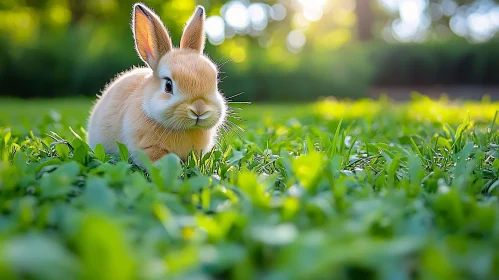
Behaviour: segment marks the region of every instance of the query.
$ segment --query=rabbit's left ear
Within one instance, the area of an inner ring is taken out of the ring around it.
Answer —
[[[193,14],[185,26],[181,40],[180,47],[182,49],[191,49],[202,53],[204,49],[205,43],[205,33],[204,29],[205,15],[205,11],[202,6],[198,6]]]

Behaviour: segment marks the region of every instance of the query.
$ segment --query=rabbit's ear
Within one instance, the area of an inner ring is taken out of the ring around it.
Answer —
[[[134,5],[132,20],[132,28],[137,52],[139,56],[144,62],[148,64],[151,69],[155,71],[162,56],[173,48],[171,40],[167,30],[157,15],[143,4],[138,3]]]
[[[180,45],[181,49],[191,49],[195,50],[199,52],[203,52],[205,44],[205,33],[204,29],[205,15],[205,11],[202,6],[198,6],[193,14],[187,23],[184,29]]]

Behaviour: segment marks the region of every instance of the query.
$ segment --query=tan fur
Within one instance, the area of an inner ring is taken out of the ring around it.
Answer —
[[[216,87],[216,83],[212,83],[217,79],[217,72],[216,68],[206,67],[208,60],[205,58],[200,60],[195,58],[199,57],[199,54],[190,50],[178,50],[168,55],[164,56],[161,62],[170,66],[172,73],[172,79],[180,81],[187,81],[191,80],[191,82],[181,84],[181,91],[190,92],[193,99],[201,98],[205,95],[203,93],[211,91]],[[200,77],[200,79],[193,79],[196,77]]]
[[[183,34],[181,39],[180,48],[185,49],[191,49],[200,52],[204,49],[205,40],[205,36],[203,31],[204,29],[204,21],[199,19],[205,17],[205,13],[204,8],[198,7],[196,11],[189,20],[184,29]]]
[[[213,63],[198,50],[190,48],[176,49],[171,47],[171,42],[166,30],[157,16],[140,4],[135,4],[134,9],[134,32],[138,54],[151,68],[136,68],[122,74],[108,85],[92,110],[89,121],[88,140],[91,148],[101,142],[108,153],[118,153],[116,141],[126,144],[131,153],[132,158],[137,164],[137,150],[143,150],[153,162],[169,153],[174,153],[184,160],[191,151],[209,150],[214,144],[218,128],[225,118],[226,106],[217,86],[217,70]],[[204,41],[203,29],[204,14],[200,17],[198,8],[191,19],[189,25],[194,24],[191,32],[184,33],[183,39],[192,42]],[[164,92],[165,79],[167,75],[174,81],[174,93]],[[157,45],[166,44],[166,48]],[[161,54],[164,49],[168,49],[165,53]],[[196,43],[196,47],[203,47]]]

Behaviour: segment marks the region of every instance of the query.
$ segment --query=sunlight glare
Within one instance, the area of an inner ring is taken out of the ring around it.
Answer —
[[[398,7],[399,1],[397,0],[378,0],[378,1],[387,11],[391,13],[395,13],[398,11]]]
[[[323,11],[321,7],[315,6],[307,6],[309,7],[305,7],[303,11],[303,14],[306,19],[310,21],[317,21],[321,19],[323,14]]]
[[[298,13],[294,15],[293,19],[293,23],[295,27],[301,30],[306,30],[309,28],[310,24],[310,22],[306,19],[304,15],[300,13]]]
[[[225,12],[223,16],[228,24],[236,30],[240,31],[244,30],[249,26],[250,22],[248,11],[247,7],[239,1],[232,1],[227,4]]]
[[[425,2],[421,0],[404,0],[400,2],[399,7],[400,18],[405,22],[413,24],[418,24],[420,20],[422,12],[423,12],[426,7]]]
[[[255,3],[250,5],[248,9],[248,13],[250,18],[252,28],[255,30],[263,30],[267,26],[268,22],[266,10],[264,4],[259,3]]]
[[[499,28],[499,6],[490,10],[488,14],[490,19],[491,23],[495,25],[496,28]]]
[[[219,16],[211,16],[206,19],[205,26],[206,32],[209,40],[211,44],[215,45],[219,45],[220,44],[224,41],[225,37],[225,23],[223,19]]]
[[[415,36],[418,31],[418,25],[416,25],[412,23],[398,19],[392,23],[392,29],[394,33],[395,38],[396,38],[400,41],[405,42],[409,42],[413,36]]]
[[[395,1],[394,4],[398,5],[398,9],[400,18],[392,22],[392,26],[393,36],[399,41],[404,42],[408,42],[412,41],[419,42],[423,41],[427,35],[427,30],[431,23],[431,18],[425,11],[429,4],[428,0],[403,0],[399,1]]]
[[[303,32],[298,30],[293,30],[288,34],[287,39],[287,44],[288,48],[290,51],[295,53],[299,51],[304,46],[306,42],[306,38]]]
[[[471,34],[472,39],[479,42],[488,40],[494,36],[495,32],[495,27],[490,20],[488,14],[474,13],[467,17],[467,22],[470,30],[472,31]]]
[[[303,7],[310,6],[321,7],[325,5],[327,1],[328,0],[298,0],[298,1]]]
[[[303,12],[303,16],[309,21],[317,21],[321,19],[323,15],[323,7],[326,3],[328,1],[324,0],[298,0],[298,1],[301,5]]]

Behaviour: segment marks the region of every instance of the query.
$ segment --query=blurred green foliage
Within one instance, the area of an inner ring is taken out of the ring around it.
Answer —
[[[320,22],[311,23],[307,32],[307,43],[299,53],[289,52],[286,46],[286,36],[296,25],[291,14],[282,21],[269,23],[263,34],[258,37],[236,35],[217,47],[207,43],[206,53],[221,66],[222,89],[228,97],[241,92],[245,94],[235,98],[254,101],[265,100],[283,101],[314,100],[321,96],[360,97],[365,96],[370,86],[406,86],[436,84],[469,84],[492,85],[499,84],[498,71],[499,60],[497,39],[480,44],[469,44],[465,39],[434,40],[421,44],[386,44],[379,36],[379,21],[386,21],[387,15],[378,7],[374,10],[377,21],[368,22],[376,32],[373,41],[361,43],[355,40],[356,14],[352,7],[356,7],[353,0],[346,1],[330,0],[330,8]],[[45,1],[25,0],[9,0],[0,2],[0,95],[20,97],[54,97],[80,95],[94,96],[117,74],[136,65],[142,65],[133,48],[132,34],[129,27],[131,8],[134,1],[108,1],[50,0]],[[210,1],[204,0],[171,0],[167,1],[151,0],[145,2],[155,9],[168,27],[174,41],[178,44],[184,24],[197,4],[205,5],[209,16],[219,15],[225,0]],[[277,1],[266,1],[271,5]]]
[[[325,53],[321,56],[306,54],[290,58],[286,64],[268,61],[269,56],[264,49],[254,49],[246,53],[246,61],[241,63],[228,62],[221,69],[220,77],[222,81],[220,87],[228,97],[242,91],[245,93],[241,98],[254,101],[259,100],[313,100],[320,96],[334,95],[339,96],[360,96],[367,89],[372,72],[365,52],[358,48],[349,48],[337,53]],[[0,44],[0,52],[12,54],[3,57],[0,66],[0,82],[3,86],[1,95],[20,97],[53,97],[81,95],[95,96],[116,74],[142,63],[137,57],[132,43],[123,47],[114,48],[110,45],[95,55],[85,54],[85,44],[71,43],[79,40],[86,41],[85,37],[74,34],[71,38],[63,36],[59,38],[62,49],[54,49],[54,39],[48,39],[47,43],[24,48],[14,47],[7,50],[2,50],[6,45]],[[214,61],[220,65],[228,58],[214,52]],[[74,46],[67,49],[68,45]]]
[[[499,157],[498,104],[490,101],[459,103],[416,96],[410,103],[394,104],[388,100],[347,102],[327,101],[304,105],[246,106],[242,114],[246,120],[244,138],[226,137],[217,148],[200,157],[192,156],[182,164],[175,155],[169,155],[149,166],[148,174],[128,162],[125,149],[120,156],[104,154],[102,149],[91,150],[83,140],[85,133],[81,126],[87,116],[88,101],[54,100],[43,109],[31,110],[38,101],[0,100],[0,114],[14,110],[32,125],[0,123],[0,279],[353,279],[495,279],[499,277]],[[64,119],[48,109],[65,108]]]
[[[377,85],[403,85],[407,86],[422,85],[433,85],[437,84],[444,85],[498,85],[499,81],[499,41],[493,40],[479,44],[472,44],[462,39],[443,42],[429,42],[422,45],[418,44],[408,44],[381,46],[374,53],[372,63],[377,69],[373,79]]]

